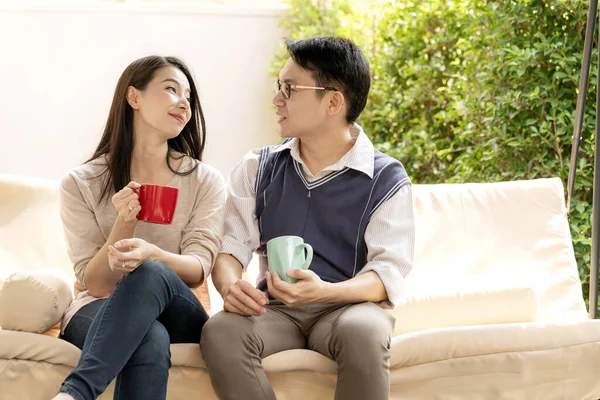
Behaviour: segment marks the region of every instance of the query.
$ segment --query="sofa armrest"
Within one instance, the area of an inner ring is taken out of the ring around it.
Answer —
[[[72,289],[73,285],[72,279],[59,271],[45,269],[14,273],[7,278],[0,288],[0,327],[6,330],[20,331],[34,333],[42,333],[47,331],[57,324],[72,301],[73,297]]]

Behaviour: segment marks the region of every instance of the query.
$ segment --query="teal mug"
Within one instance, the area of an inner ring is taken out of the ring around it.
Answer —
[[[267,250],[269,269],[271,273],[276,271],[279,275],[281,279],[289,283],[294,283],[298,280],[287,276],[287,271],[293,269],[308,269],[311,263],[313,256],[313,250],[311,246],[303,241],[302,237],[294,236],[281,236],[268,241],[267,246]]]

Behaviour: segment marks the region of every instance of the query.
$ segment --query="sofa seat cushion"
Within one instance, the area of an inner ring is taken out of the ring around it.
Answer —
[[[8,276],[0,288],[0,325],[3,329],[36,333],[43,333],[55,326],[60,320],[73,298],[72,287],[72,279],[67,275],[57,270],[44,269],[16,272]]]
[[[55,364],[61,364],[71,367],[75,367],[79,359],[81,352],[77,347],[64,340],[45,335],[5,330],[0,330],[0,359],[18,359],[45,362]],[[336,365],[333,361],[318,353],[308,350],[299,349],[286,351],[269,356],[262,361],[267,372],[281,372],[301,370],[309,370],[317,372],[330,373],[336,373]],[[186,367],[206,369],[206,365],[202,357],[199,344],[171,344],[171,351],[172,366]]]
[[[336,373],[337,367],[334,361],[314,351],[303,349],[295,349],[277,353],[267,357],[262,362],[266,373],[284,372],[305,370],[323,373]],[[193,367],[206,369],[206,365],[202,357],[199,345],[195,344],[171,344],[171,358],[173,366]]]
[[[581,399],[591,400],[600,398],[600,362],[600,341],[585,344],[541,350],[521,351],[448,359],[405,367],[393,367],[390,373],[391,389],[390,400],[454,399],[477,400],[493,398],[522,400],[539,399]],[[29,333],[0,331],[0,386],[4,393],[10,393],[16,399],[50,399],[56,392],[60,384],[77,361],[80,353],[74,346],[58,339]],[[278,399],[285,400],[304,399],[308,400],[333,399],[336,382],[335,363],[318,354],[301,349],[275,354],[264,361],[281,359],[281,369],[275,370],[273,365],[266,365],[267,373]],[[196,398],[201,394],[202,400],[216,400],[206,369],[174,364],[169,375],[168,400]],[[15,352],[10,349],[24,340],[29,341],[29,347],[51,348]],[[178,345],[171,346],[172,351],[178,346],[196,357],[201,356],[197,345]],[[298,368],[292,373],[283,363],[290,360],[297,360],[296,368],[303,363],[306,368]],[[113,382],[99,400],[112,400],[114,387]],[[329,373],[312,372],[326,364],[330,366]],[[317,359],[323,358],[325,363],[318,362],[313,367],[310,363],[313,355]],[[30,360],[36,357],[39,361]]]
[[[391,365],[392,369],[429,363],[456,358],[473,357],[482,355],[528,351],[540,351],[580,345],[588,343],[600,343],[600,319],[573,323],[521,323],[433,329],[401,335],[392,339],[392,350]],[[78,360],[81,351],[66,341],[43,335],[2,330],[0,334],[0,358],[12,358],[59,363],[74,367]],[[306,370],[324,373],[336,373],[336,365],[334,361],[314,351],[298,349],[277,353],[265,358],[263,364],[267,372],[282,372]],[[171,349],[173,366],[200,368],[206,369],[198,344],[172,344]]]
[[[525,323],[432,329],[403,335],[393,338],[392,347],[391,368],[395,369],[452,359],[494,354],[534,351],[565,348],[592,343],[600,343],[600,320],[590,320],[582,322],[558,324],[548,323]],[[80,350],[66,341],[49,336],[15,331],[0,330],[0,359],[25,359],[62,364],[73,367],[77,364],[80,354]],[[306,370],[324,373],[335,373],[337,368],[334,361],[314,351],[298,349],[277,353],[265,358],[263,364],[267,372],[284,372]],[[171,349],[173,366],[179,366],[206,369],[198,344],[172,344]]]
[[[81,352],[77,347],[61,339],[46,335],[6,330],[0,330],[0,359],[8,359],[27,360],[45,362],[53,364],[61,364],[72,368],[76,366]]]
[[[392,339],[392,345],[391,368],[405,367],[435,362],[443,360],[493,354],[533,351],[539,351],[562,348],[590,343],[600,343],[600,320],[587,320],[578,322],[553,323],[539,322],[473,326],[433,329],[401,335]]]
[[[552,350],[590,344],[600,345],[600,319],[578,322],[556,323],[533,322],[459,327],[434,329],[401,335],[392,339],[391,369],[395,369],[451,359],[508,353]],[[264,359],[263,364],[267,372],[284,372],[306,370],[324,373],[336,373],[337,367],[334,361],[314,351],[297,349],[276,353]]]
[[[502,393],[516,399],[538,398],[536,394],[545,393],[543,398],[594,399],[590,394],[600,394],[600,382],[597,378],[600,368],[600,321],[585,321],[577,323],[554,324],[540,323],[511,324],[434,329],[401,335],[392,340],[391,380],[392,399],[418,399],[430,397],[431,393],[445,393],[466,400],[486,398],[492,393]],[[0,366],[4,359],[10,363],[31,361],[42,367],[47,364],[63,365],[73,369],[81,353],[76,347],[62,340],[42,335],[20,332],[0,331]],[[331,397],[335,386],[336,363],[326,357],[308,350],[289,350],[264,358],[263,364],[275,388],[282,385],[281,379],[288,379],[284,387],[293,388],[309,376],[295,374],[310,374],[311,379],[321,379]],[[211,388],[198,344],[176,344],[171,346],[173,365],[169,385],[187,393],[198,389],[198,378],[202,377],[202,387]],[[113,398],[111,390],[101,399]]]

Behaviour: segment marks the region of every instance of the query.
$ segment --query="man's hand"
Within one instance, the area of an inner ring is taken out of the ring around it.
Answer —
[[[239,279],[231,285],[223,295],[224,301],[224,310],[244,316],[260,316],[266,312],[264,305],[268,304],[269,302],[267,295],[242,279]]]
[[[329,285],[313,272],[309,270],[294,269],[287,271],[287,276],[298,279],[296,283],[291,284],[284,281],[280,278],[277,272],[271,274],[268,270],[266,273],[267,283],[270,294],[281,301],[288,306],[299,306],[324,302],[326,298],[326,289]]]

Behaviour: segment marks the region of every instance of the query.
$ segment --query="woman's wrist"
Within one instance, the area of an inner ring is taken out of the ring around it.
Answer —
[[[135,231],[138,222],[137,218],[131,221],[126,221],[119,215],[117,215],[117,218],[114,225],[117,229],[122,230],[128,230]]]
[[[152,250],[149,258],[150,260],[162,262],[163,264],[167,264],[165,258],[166,252],[157,246],[153,244],[150,244],[152,248]]]

